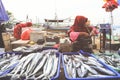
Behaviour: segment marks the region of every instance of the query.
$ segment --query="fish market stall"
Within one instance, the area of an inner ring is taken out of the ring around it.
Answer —
[[[116,52],[111,52],[111,53],[106,51],[106,53],[102,54],[95,54],[94,56],[98,58],[100,60],[105,63],[112,68],[120,73],[120,55]]]
[[[1,54],[0,67],[0,80],[2,79],[3,80],[7,79],[8,80],[27,79],[35,80],[36,79],[40,79],[38,80],[45,79],[49,79],[54,80],[58,78],[59,77],[60,67],[60,60],[61,56],[58,51],[57,49],[51,48],[44,48],[38,52],[33,53],[26,55],[23,56],[23,55],[19,53],[19,56],[18,54],[17,56],[18,52],[14,53],[14,52],[9,53],[5,53]]]
[[[108,66],[92,56],[91,54],[81,51],[79,52],[67,52],[63,53],[62,57],[62,61],[64,69],[65,78],[68,80],[120,80],[120,78],[119,73],[114,70]]]

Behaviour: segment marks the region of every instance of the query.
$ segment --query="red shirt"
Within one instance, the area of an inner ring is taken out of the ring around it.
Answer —
[[[26,27],[26,25],[24,24],[17,24],[14,28],[14,36],[16,39],[20,39],[21,38],[22,28],[22,27]]]

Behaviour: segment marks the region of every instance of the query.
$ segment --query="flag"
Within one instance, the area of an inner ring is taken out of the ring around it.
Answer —
[[[1,0],[0,1],[0,23],[5,22],[3,21],[8,21],[9,19],[9,18],[7,13]]]

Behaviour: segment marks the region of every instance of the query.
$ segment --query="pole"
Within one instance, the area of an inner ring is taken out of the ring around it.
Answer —
[[[111,42],[114,40],[111,38],[113,34],[112,33],[113,20],[112,10],[110,13],[111,18],[111,22],[110,33],[110,53],[111,51]]]

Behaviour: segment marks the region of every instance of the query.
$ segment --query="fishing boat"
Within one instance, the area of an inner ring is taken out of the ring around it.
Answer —
[[[66,20],[63,19],[45,19],[45,24],[42,26],[45,27],[47,31],[60,31],[65,32],[69,30],[70,24],[64,21]]]

